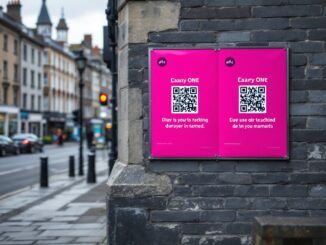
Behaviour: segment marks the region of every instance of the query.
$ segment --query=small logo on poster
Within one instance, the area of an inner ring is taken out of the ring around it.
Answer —
[[[225,65],[231,67],[235,65],[235,61],[234,58],[230,57],[227,57],[225,60]]]
[[[167,62],[168,63],[166,59],[164,57],[160,57],[159,59],[158,57],[157,64],[162,67],[165,66],[166,66]]]

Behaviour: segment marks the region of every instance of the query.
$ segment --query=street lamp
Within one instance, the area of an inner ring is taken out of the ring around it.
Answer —
[[[79,150],[79,176],[80,176],[84,175],[83,166],[83,89],[84,85],[83,78],[83,74],[85,70],[87,62],[87,60],[83,53],[83,51],[80,51],[78,56],[76,58],[76,64],[80,79],[79,84],[80,93],[79,110],[80,111],[79,116],[80,135]]]

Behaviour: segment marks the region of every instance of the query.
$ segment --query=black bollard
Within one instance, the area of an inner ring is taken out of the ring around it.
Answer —
[[[91,153],[89,153],[88,156],[88,170],[87,179],[87,183],[96,183],[96,179],[95,164],[95,154]]]
[[[75,177],[75,159],[73,155],[70,155],[69,158],[69,177]]]
[[[40,158],[41,162],[40,163],[40,187],[48,187],[48,157],[44,157],[46,156]]]

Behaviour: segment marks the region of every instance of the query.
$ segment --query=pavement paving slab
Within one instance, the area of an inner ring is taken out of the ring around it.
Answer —
[[[65,175],[59,176],[52,178],[50,188],[46,189],[41,189],[36,185],[30,189],[0,200],[0,245],[50,245],[54,244],[59,245],[101,245],[105,244],[106,234],[106,221],[105,212],[106,206],[105,202],[107,174],[107,161],[97,162],[97,184],[87,184],[84,176],[73,179],[69,178]]]

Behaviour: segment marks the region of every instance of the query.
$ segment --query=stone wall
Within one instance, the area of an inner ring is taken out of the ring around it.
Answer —
[[[251,223],[254,216],[270,215],[277,216],[326,216],[326,37],[326,0],[190,0],[168,1],[121,1],[120,1],[119,20],[119,159],[109,180],[108,203],[109,210],[108,225],[110,245],[180,244],[184,245],[205,244],[250,244]],[[289,47],[290,54],[290,161],[149,161],[149,126],[148,47],[224,47],[226,46],[238,46]]]

